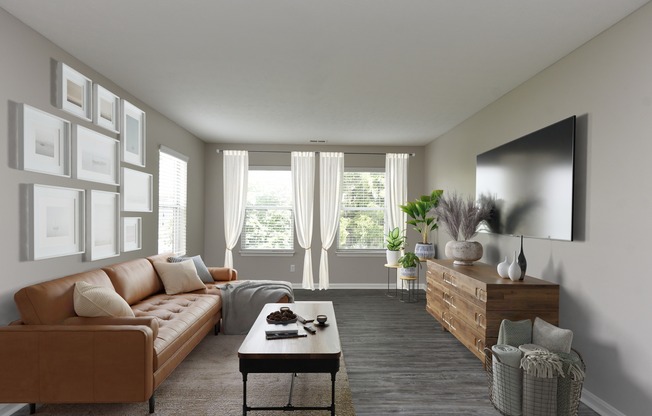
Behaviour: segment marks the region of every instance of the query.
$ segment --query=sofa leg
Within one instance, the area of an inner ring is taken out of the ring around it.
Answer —
[[[155,396],[153,393],[149,400],[149,412],[150,414],[155,412]]]
[[[219,335],[220,329],[220,322],[218,322],[214,327],[214,334],[215,336]]]
[[[36,412],[36,403],[29,403],[29,414],[35,414]]]

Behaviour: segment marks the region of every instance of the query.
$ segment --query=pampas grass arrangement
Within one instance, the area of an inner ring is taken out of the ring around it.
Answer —
[[[492,201],[486,197],[481,197],[477,203],[473,197],[463,197],[454,192],[442,196],[435,210],[439,220],[443,223],[449,235],[456,241],[467,241],[474,237],[478,231],[478,227],[481,222],[489,219],[492,211],[493,205]]]

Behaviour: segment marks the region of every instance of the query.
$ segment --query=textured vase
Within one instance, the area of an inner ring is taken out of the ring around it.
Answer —
[[[503,278],[509,278],[509,274],[508,273],[510,264],[507,257],[506,255],[504,261],[498,264],[497,267],[497,273]]]
[[[447,257],[454,259],[454,265],[471,265],[476,261],[482,258],[483,252],[482,244],[476,241],[450,241],[446,244],[445,251]]]
[[[508,271],[508,275],[511,280],[514,281],[519,281],[521,278],[521,270],[519,265],[518,264],[517,253],[518,252],[514,251],[514,257],[513,261],[509,267]]]
[[[435,252],[434,245],[432,244],[416,243],[414,252],[420,260],[422,260],[434,258]]]
[[[401,252],[397,250],[395,251],[390,250],[386,250],[386,255],[387,265],[392,266],[394,266],[398,264],[398,260],[401,256]]]
[[[521,236],[521,243],[520,252],[518,258],[518,264],[521,270],[521,275],[519,280],[523,280],[525,276],[527,267],[527,263],[523,250],[523,236]]]
[[[406,268],[400,267],[398,269],[398,276],[402,277],[413,278],[418,276],[417,271],[417,267],[410,267]]]

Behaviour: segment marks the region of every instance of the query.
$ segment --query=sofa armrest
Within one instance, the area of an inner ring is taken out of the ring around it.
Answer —
[[[137,317],[79,317],[77,316],[68,318],[62,323],[65,325],[143,325],[148,327],[152,330],[153,338],[154,340],[158,336],[159,326],[157,319],[149,316]]]
[[[237,270],[231,268],[221,267],[207,267],[211,275],[216,282],[223,282],[237,280],[238,276]]]
[[[147,400],[153,395],[153,347],[154,339],[152,329],[145,325],[13,325],[0,328],[0,384],[0,403],[142,402]]]

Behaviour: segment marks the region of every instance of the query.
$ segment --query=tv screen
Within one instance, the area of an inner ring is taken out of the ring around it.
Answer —
[[[495,199],[495,209],[486,231],[502,234],[571,241],[573,237],[573,195],[574,173],[574,150],[576,117],[572,116],[477,156],[476,175],[476,194],[478,198],[485,196]]]

